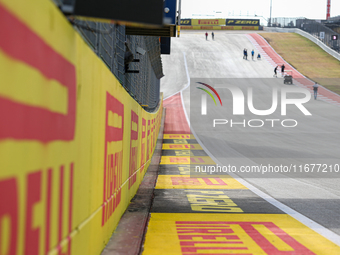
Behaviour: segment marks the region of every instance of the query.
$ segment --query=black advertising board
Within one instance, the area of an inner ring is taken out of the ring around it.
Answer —
[[[192,24],[191,19],[181,19],[180,24],[180,25],[184,26],[185,25],[191,26]]]
[[[259,26],[260,24],[260,20],[258,19],[226,19],[226,25],[229,26]]]

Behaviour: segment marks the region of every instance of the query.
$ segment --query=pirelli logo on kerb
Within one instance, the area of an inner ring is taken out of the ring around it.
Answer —
[[[256,19],[226,19],[226,25],[241,26],[258,26],[260,23],[258,19],[254,20]]]

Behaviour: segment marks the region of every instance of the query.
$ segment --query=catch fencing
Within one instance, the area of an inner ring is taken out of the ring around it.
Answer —
[[[278,27],[291,28],[296,27],[296,24],[297,20],[301,19],[305,19],[302,17],[297,17],[299,18],[293,17],[294,18],[280,17],[275,17],[277,18],[272,18],[272,27]]]
[[[80,32],[93,50],[103,61],[120,82],[122,85],[137,102],[144,107],[145,110],[152,111],[157,107],[160,97],[160,78],[163,77],[159,38],[151,36],[142,36],[126,35],[124,26],[113,24],[94,22],[86,20],[70,20],[73,24]]]
[[[340,19],[338,17],[332,18],[328,21],[314,20],[309,19],[300,17],[301,18],[290,18],[281,17],[277,18],[272,18],[272,27],[293,28],[298,28],[310,34],[321,41],[329,47],[335,51],[340,52],[339,42],[340,36],[336,31],[338,31],[334,25],[334,23]],[[338,36],[336,40],[334,40],[334,35]],[[333,29],[330,28],[331,24],[332,26]]]
[[[299,28],[302,30],[311,34],[315,37],[334,50],[340,53],[339,44],[340,35],[333,30],[327,27],[327,26],[320,22],[314,20],[304,19],[300,19],[298,20],[297,21],[297,28]],[[337,38],[338,39],[334,40],[333,36],[337,34]]]

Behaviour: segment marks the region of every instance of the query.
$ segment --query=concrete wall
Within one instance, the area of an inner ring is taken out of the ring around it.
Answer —
[[[136,192],[150,163],[156,142],[161,120],[162,103],[154,113],[148,113],[130,96],[107,67],[89,47],[55,5],[50,0],[0,0],[0,189],[0,254],[27,254],[31,255],[46,254],[100,254],[132,198]]]

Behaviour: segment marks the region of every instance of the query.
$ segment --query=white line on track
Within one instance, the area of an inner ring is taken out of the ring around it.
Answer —
[[[162,100],[165,100],[179,93],[180,92],[181,92],[186,89],[190,86],[190,78],[187,66],[186,56],[185,52],[181,52],[183,53],[185,68],[188,81],[186,86],[179,91],[169,96]]]

